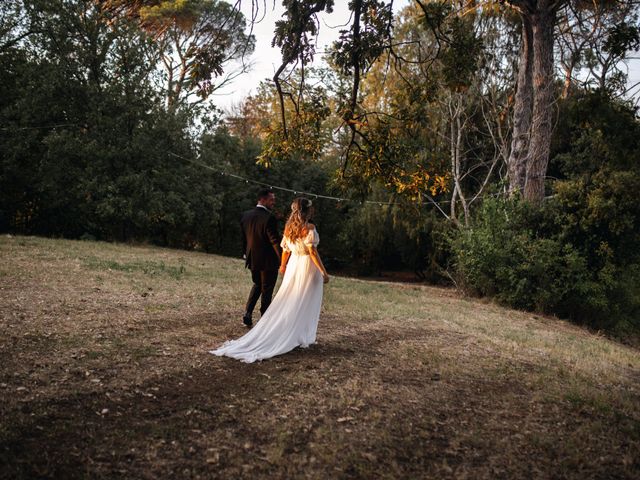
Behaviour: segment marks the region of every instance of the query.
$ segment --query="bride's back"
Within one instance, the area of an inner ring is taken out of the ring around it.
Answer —
[[[316,246],[319,240],[318,235],[313,225],[306,227],[305,226],[304,235],[293,241],[285,236],[282,242],[286,244],[286,249],[295,255],[309,255],[308,246]]]

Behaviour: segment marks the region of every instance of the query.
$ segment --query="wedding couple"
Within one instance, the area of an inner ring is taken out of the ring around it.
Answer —
[[[315,341],[323,294],[323,284],[330,280],[317,250],[319,235],[311,221],[314,211],[311,200],[304,198],[296,198],[291,205],[291,213],[286,223],[283,239],[279,240],[276,218],[271,211],[275,204],[275,195],[270,189],[259,192],[257,207],[244,213],[241,222],[246,265],[251,271],[253,286],[250,292],[242,322],[252,330],[240,338],[225,343],[219,348],[209,352],[215,355],[231,357],[249,363],[286,353],[297,347],[307,347]],[[252,312],[261,296],[261,318],[252,329]],[[283,277],[281,285],[272,302],[272,296],[277,280],[278,266]]]

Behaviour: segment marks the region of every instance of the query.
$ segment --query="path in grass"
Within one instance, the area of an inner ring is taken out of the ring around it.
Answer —
[[[98,243],[1,236],[0,241],[0,474],[2,478],[101,478],[636,478],[640,471],[640,356],[637,351],[563,322],[460,298],[452,290],[335,278],[326,290],[317,346],[253,365],[207,355],[206,350],[244,332],[239,319],[249,280],[240,260],[180,251]]]

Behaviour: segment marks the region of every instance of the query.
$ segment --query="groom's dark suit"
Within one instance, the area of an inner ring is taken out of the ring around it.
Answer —
[[[263,315],[271,301],[277,278],[280,259],[280,240],[277,229],[277,222],[275,216],[267,209],[261,206],[257,206],[242,215],[241,222],[243,248],[246,259],[246,267],[251,270],[253,285],[247,303],[244,318],[245,324],[251,325],[251,316],[258,299],[262,295],[260,311]]]

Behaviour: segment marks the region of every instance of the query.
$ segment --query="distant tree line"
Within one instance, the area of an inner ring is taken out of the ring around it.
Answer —
[[[634,2],[519,2],[415,1],[394,17],[387,2],[351,1],[352,21],[333,48],[328,66],[313,68],[314,15],[333,6],[331,1],[282,2],[287,12],[273,34],[283,53],[283,68],[224,116],[213,104],[211,93],[249,68],[247,59],[254,47],[247,20],[233,5],[217,0],[166,1],[20,0],[0,3],[0,231],[112,241],[135,241],[240,256],[239,213],[253,205],[258,186],[221,173],[225,172],[292,190],[277,190],[277,213],[283,223],[290,202],[301,190],[350,200],[314,199],[323,254],[331,268],[366,276],[401,270],[430,283],[449,284],[515,307],[554,314],[622,334],[640,328],[640,209],[636,198],[640,185],[640,126],[632,89],[628,90],[623,61],[640,46],[638,8]]]

